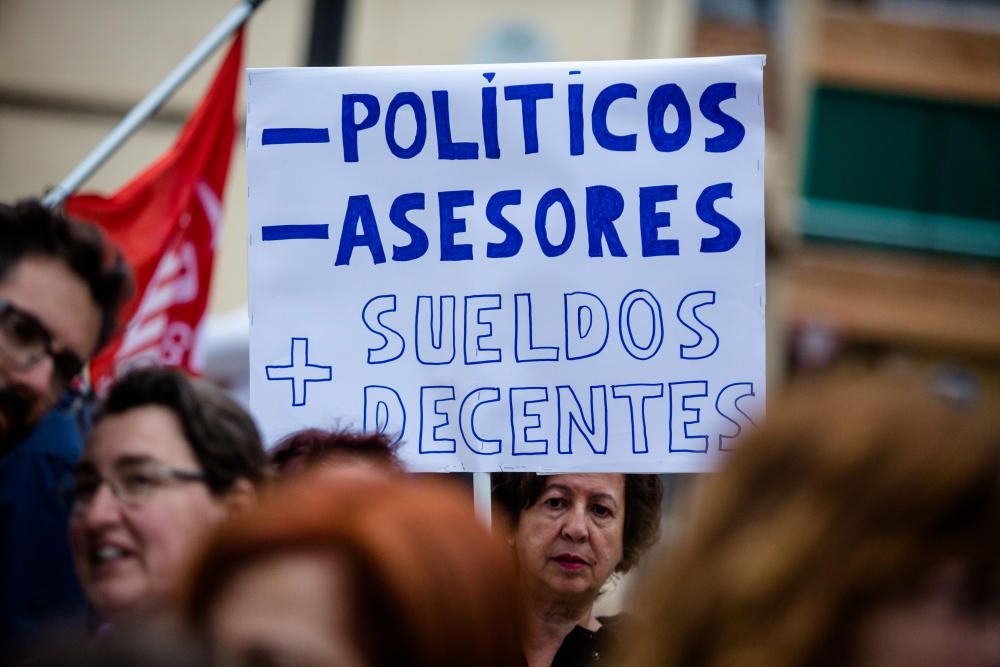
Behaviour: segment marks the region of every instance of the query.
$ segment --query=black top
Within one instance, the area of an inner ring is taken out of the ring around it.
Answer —
[[[578,625],[567,635],[551,663],[552,667],[588,667],[610,664],[610,656],[621,655],[622,644],[621,616],[598,617],[601,627],[596,631],[590,631]]]

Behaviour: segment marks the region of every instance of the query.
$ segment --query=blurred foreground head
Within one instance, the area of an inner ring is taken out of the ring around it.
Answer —
[[[752,434],[700,491],[691,520],[670,551],[665,566],[644,589],[643,611],[651,625],[628,665],[737,665],[754,666],[845,665],[1000,665],[1000,419],[994,407],[949,405],[920,384],[869,378],[835,380],[824,385],[798,389],[775,402],[764,427]]]
[[[195,631],[205,636],[223,665],[295,664],[352,667],[518,665],[521,617],[512,564],[501,533],[492,537],[475,517],[470,496],[450,487],[417,480],[341,479],[334,485],[322,470],[291,480],[252,511],[219,529],[191,572],[185,615]]]

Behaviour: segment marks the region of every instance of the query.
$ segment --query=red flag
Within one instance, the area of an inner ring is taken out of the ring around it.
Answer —
[[[243,33],[240,29],[206,94],[169,151],[111,197],[83,193],[68,198],[64,207],[69,215],[99,224],[122,249],[133,270],[137,293],[122,311],[123,332],[91,362],[91,382],[100,393],[113,379],[135,365],[181,366],[197,374],[201,367],[195,353],[197,336],[206,309],[221,218],[221,206],[235,135],[234,107],[241,68]]]

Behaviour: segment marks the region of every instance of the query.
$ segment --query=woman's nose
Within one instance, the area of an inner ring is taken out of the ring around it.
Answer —
[[[93,527],[117,521],[120,516],[120,509],[118,501],[108,483],[101,483],[93,496],[80,513],[81,518],[88,526]]]
[[[573,507],[564,516],[564,522],[562,531],[565,538],[574,541],[582,541],[586,539],[588,535],[588,530],[584,508]]]

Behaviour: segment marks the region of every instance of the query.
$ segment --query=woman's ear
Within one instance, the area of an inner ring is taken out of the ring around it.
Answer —
[[[226,493],[223,499],[223,504],[228,515],[232,516],[240,514],[251,508],[256,503],[258,495],[257,491],[253,484],[246,478],[238,478]]]

